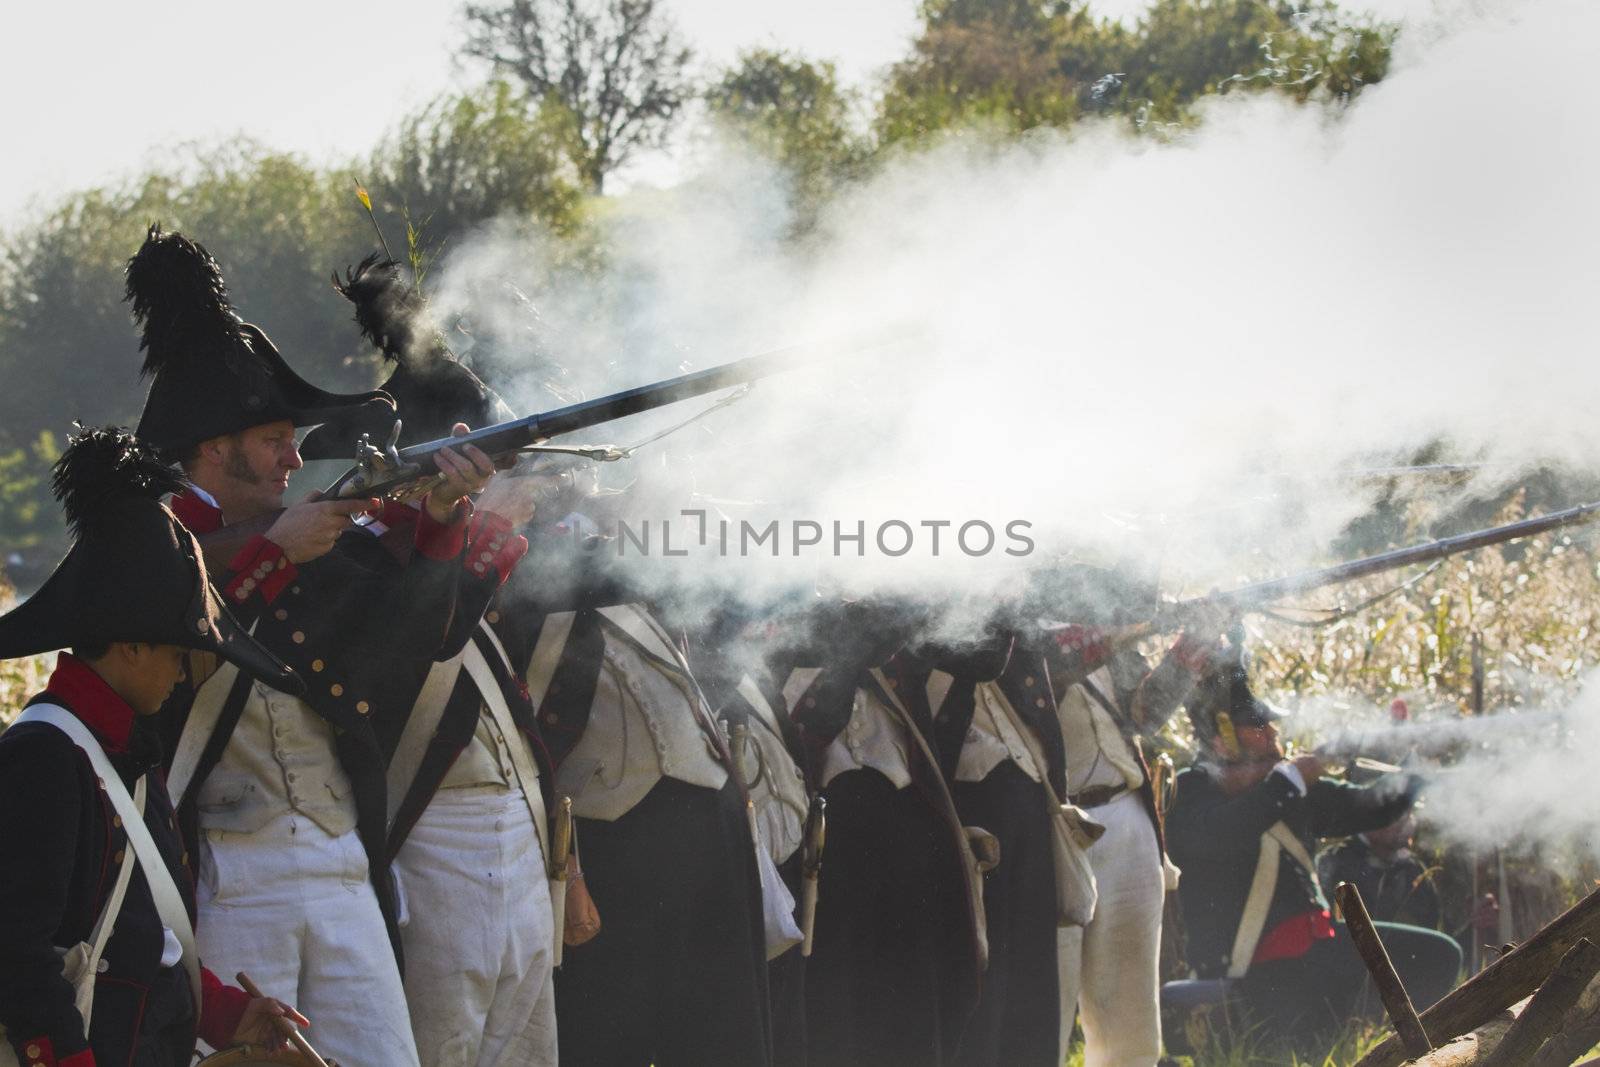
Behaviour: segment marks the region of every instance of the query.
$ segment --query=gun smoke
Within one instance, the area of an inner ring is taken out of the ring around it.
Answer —
[[[1042,559],[1113,563],[1178,596],[1325,562],[1342,530],[1373,507],[1379,488],[1338,472],[1411,462],[1421,451],[1483,466],[1448,490],[1422,480],[1407,490],[1446,508],[1501,491],[1535,468],[1579,471],[1600,466],[1600,430],[1579,398],[1600,387],[1592,296],[1600,282],[1600,218],[1591,196],[1600,179],[1587,82],[1600,8],[1567,0],[1529,0],[1402,35],[1391,75],[1342,109],[1299,108],[1275,97],[1236,94],[1212,100],[1199,127],[1137,138],[1109,123],[1007,139],[975,133],[902,155],[830,206],[804,240],[791,240],[795,214],[783,171],[728,140],[709,146],[698,176],[667,192],[631,197],[600,225],[607,266],[599,277],[566,261],[557,244],[508,222],[456,247],[436,276],[435,308],[471,324],[472,358],[523,413],[788,344],[888,332],[900,340],[782,374],[603,473],[608,485],[634,484],[628,515],[659,520],[693,507],[732,523],[865,521],[870,529],[899,515],[1026,517],[1034,558],[831,555],[637,560],[638,574],[715,603],[733,596],[757,603],[793,588],[918,596],[970,626]],[[1578,834],[1594,805],[1574,805],[1565,746],[1600,742],[1588,697],[1569,708],[1487,718],[1455,769],[1435,775],[1429,816],[1467,843]],[[675,411],[609,428],[622,445],[685,417]],[[1492,71],[1540,71],[1511,88]]]

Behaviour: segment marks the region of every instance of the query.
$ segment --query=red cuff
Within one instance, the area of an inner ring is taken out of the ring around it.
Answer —
[[[262,535],[256,535],[230,562],[228,569],[233,576],[224,587],[223,594],[230,605],[244,604],[253,593],[258,593],[266,604],[271,604],[281,592],[297,576],[297,569],[279,546]]]
[[[242,989],[226,985],[208,969],[201,968],[203,1002],[198,1032],[201,1039],[214,1049],[220,1049],[232,1043],[245,1010],[253,998]]]
[[[422,508],[418,517],[414,540],[414,545],[417,552],[430,559],[442,561],[458,558],[461,554],[465,544],[471,510],[471,505],[461,502],[453,509],[449,522],[441,523],[433,519],[426,506]]]
[[[1097,668],[1109,659],[1112,651],[1105,633],[1097,627],[1069,624],[1053,631],[1053,637],[1064,654],[1070,655],[1079,654],[1083,668],[1089,670]]]
[[[40,1036],[19,1043],[22,1055],[20,1061],[22,1067],[95,1067],[95,1060],[91,1049],[86,1048],[58,1061],[51,1038]]]
[[[470,523],[468,561],[469,570],[477,577],[487,578],[491,569],[495,572],[499,583],[503,583],[528,550],[528,542],[526,538],[513,532],[513,526],[509,520],[493,512],[484,511],[475,514]]]

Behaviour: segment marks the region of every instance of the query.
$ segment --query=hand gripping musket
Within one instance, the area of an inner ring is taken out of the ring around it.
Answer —
[[[553,452],[603,462],[626,458],[631,450],[608,445],[549,445],[547,440],[719,391],[749,384],[776,373],[842,354],[887,346],[900,339],[900,335],[886,332],[834,343],[785,347],[564,407],[472,430],[467,434],[396,448],[401,425],[398,420],[381,448],[364,435],[356,445],[356,463],[320,494],[323,499],[374,497],[395,500],[413,499],[429,489],[438,473],[433,457],[444,449],[473,444],[499,463],[527,452]],[[209,565],[220,573],[249,540],[269,528],[280,513],[275,511],[247,522],[235,523],[199,538]]]
[[[826,832],[826,800],[820,795],[812,798],[805,828],[802,857],[802,903],[801,926],[802,935],[801,954],[807,957],[812,954],[820,875]]]
[[[558,800],[551,835],[551,851],[548,874],[553,913],[554,944],[553,955],[553,966],[560,966],[563,958],[567,883],[569,863],[572,850],[573,830],[572,801],[569,796],[561,796]]]

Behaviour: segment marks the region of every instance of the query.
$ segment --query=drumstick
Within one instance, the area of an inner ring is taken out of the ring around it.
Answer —
[[[272,1022],[298,1050],[311,1060],[315,1067],[329,1067],[328,1063],[314,1049],[292,1021],[282,1016],[270,1016]],[[236,979],[241,987],[253,998],[263,998],[264,994],[243,971],[236,973]]]

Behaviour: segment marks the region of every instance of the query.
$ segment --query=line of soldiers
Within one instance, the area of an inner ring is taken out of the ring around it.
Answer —
[[[153,228],[126,272],[151,384],[136,436],[88,431],[68,448],[57,484],[77,532],[74,547],[45,587],[0,621],[0,657],[69,648],[37,703],[61,706],[88,726],[144,809],[186,917],[158,906],[154,869],[125,898],[114,887],[135,845],[86,749],[47,723],[26,721],[0,737],[0,849],[28,874],[0,884],[0,1022],[20,1063],[186,1065],[197,1043],[277,1045],[280,1020],[311,1021],[320,1051],[347,1067],[531,1064],[1059,1064],[1078,1015],[1091,1065],[1152,1065],[1161,1054],[1158,960],[1163,897],[1176,878],[1142,741],[1188,701],[1223,656],[1220,622],[1190,629],[1155,667],[1084,623],[1042,624],[1109,594],[1054,584],[984,613],[982,626],[953,639],[925,607],[890,600],[789,602],[763,609],[655,597],[608,564],[605,515],[616,501],[573,474],[510,476],[472,446],[443,450],[426,492],[410,503],[311,500],[282,507],[289,476],[307,458],[340,458],[360,433],[385,436],[398,407],[402,446],[505,418],[505,405],[416,318],[416,296],[391,263],[368,260],[339,283],[365,335],[394,365],[381,391],[337,396],[309,384],[229,305],[217,263],[193,240]],[[64,970],[58,946],[88,944],[109,901],[112,931],[86,984]],[[1191,831],[1173,810],[1173,855],[1204,870],[1213,822]],[[246,973],[277,1000],[226,987],[210,974]],[[1197,807],[1198,778],[1184,777],[1177,806]],[[1237,706],[1220,690],[1196,721]]]

